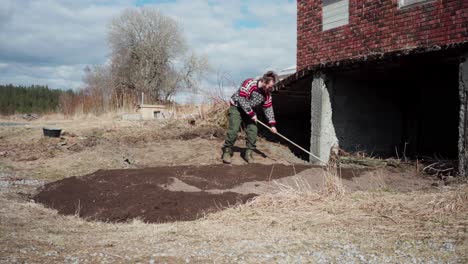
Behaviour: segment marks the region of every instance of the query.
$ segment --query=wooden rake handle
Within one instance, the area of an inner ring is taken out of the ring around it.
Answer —
[[[290,143],[303,151],[316,159],[321,162],[325,164],[327,164],[327,162],[326,162],[310,152],[300,146],[284,136],[278,132],[276,134],[282,138]],[[266,128],[270,130],[270,127],[265,124],[259,120],[257,118],[257,122],[264,126]]]

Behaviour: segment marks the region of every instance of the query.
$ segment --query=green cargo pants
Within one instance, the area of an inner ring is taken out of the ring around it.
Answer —
[[[250,117],[239,108],[234,106],[230,106],[228,113],[228,123],[229,121],[224,147],[230,147],[234,146],[235,142],[237,139],[237,135],[240,129],[241,124],[243,121],[245,125],[246,139],[246,145],[248,149],[255,150],[256,148],[257,134],[258,130],[257,125]]]

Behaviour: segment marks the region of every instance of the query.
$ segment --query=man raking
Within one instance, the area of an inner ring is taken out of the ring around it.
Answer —
[[[230,100],[230,107],[228,111],[228,127],[225,141],[223,147],[223,152],[222,159],[224,163],[231,164],[232,148],[236,140],[242,121],[245,125],[247,151],[245,152],[244,159],[249,163],[253,162],[253,152],[256,148],[257,135],[258,131],[257,124],[257,115],[252,109],[257,106],[262,105],[264,113],[268,121],[271,132],[276,134],[277,131],[275,127],[276,123],[273,109],[271,92],[276,79],[276,74],[270,70],[257,80],[252,78],[245,80]]]

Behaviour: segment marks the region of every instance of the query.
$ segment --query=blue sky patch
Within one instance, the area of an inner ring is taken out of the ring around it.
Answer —
[[[138,6],[143,6],[149,4],[158,4],[162,3],[177,2],[174,0],[136,0],[135,5]]]
[[[242,20],[238,20],[234,21],[234,26],[236,29],[249,28],[256,28],[261,26],[261,24],[260,22],[255,20],[251,20],[244,19]]]

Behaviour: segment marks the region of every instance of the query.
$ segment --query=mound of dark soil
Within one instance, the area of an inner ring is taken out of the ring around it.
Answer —
[[[127,221],[134,218],[139,218],[146,222],[163,222],[193,220],[201,217],[206,213],[213,212],[237,203],[243,203],[256,195],[252,194],[246,195],[230,192],[215,194],[204,191],[211,189],[228,189],[246,182],[255,181],[262,181],[290,176],[310,167],[305,165],[288,166],[284,165],[274,165],[273,171],[271,165],[250,164],[243,166],[211,165],[207,166],[180,166],[122,170],[100,170],[88,175],[80,177],[71,177],[45,185],[34,198],[38,202],[55,209],[62,214],[71,215],[76,214],[86,219],[115,222]],[[171,191],[164,187],[174,182],[174,178],[194,187],[201,191]]]

